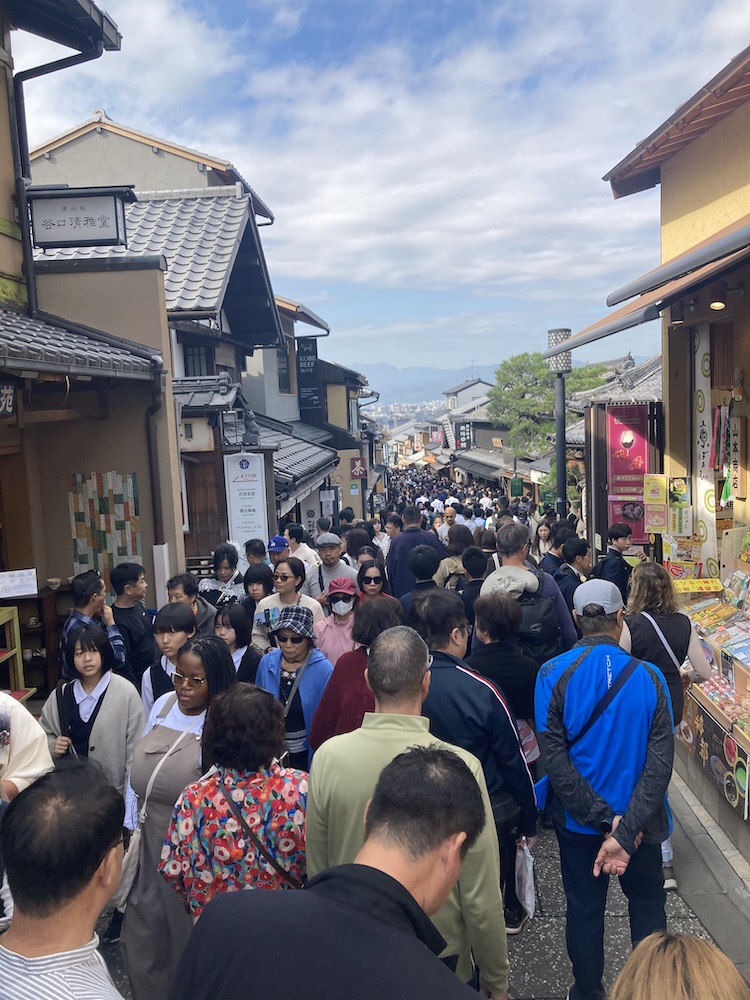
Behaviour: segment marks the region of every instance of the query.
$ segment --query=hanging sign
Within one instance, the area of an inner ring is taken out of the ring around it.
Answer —
[[[729,422],[730,437],[729,442],[729,471],[732,496],[736,499],[747,499],[746,437],[746,418],[742,416],[732,416]]]
[[[299,338],[296,343],[298,399],[300,409],[320,409],[322,405],[322,395],[317,346],[317,340],[313,338]]]

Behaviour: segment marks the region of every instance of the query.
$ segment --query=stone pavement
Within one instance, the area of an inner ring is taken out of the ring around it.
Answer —
[[[670,792],[670,801],[675,819],[674,848],[679,891],[667,893],[668,930],[687,932],[713,940],[736,964],[745,977],[750,979],[750,867],[715,826],[679,777],[675,775]],[[535,851],[539,908],[536,916],[519,935],[508,939],[511,971],[510,996],[513,1000],[564,1000],[571,982],[570,967],[565,947],[565,905],[555,835],[543,830]],[[627,902],[615,877],[610,882],[605,941],[605,984],[609,990],[630,952]],[[102,951],[118,988],[127,1000],[130,996],[120,957],[119,945],[102,946]],[[100,930],[107,924],[103,917]]]

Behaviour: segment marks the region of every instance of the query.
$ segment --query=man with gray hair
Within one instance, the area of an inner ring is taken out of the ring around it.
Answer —
[[[480,786],[487,820],[477,842],[469,848],[456,888],[432,920],[447,944],[441,957],[465,983],[472,977],[472,952],[479,968],[484,993],[499,1000],[507,995],[508,981],[507,943],[499,881],[498,843],[482,767],[475,755],[430,736],[428,720],[422,716],[422,704],[429,690],[431,659],[426,645],[416,631],[403,625],[383,631],[370,646],[365,678],[375,697],[375,711],[365,715],[361,729],[329,739],[316,753],[311,768],[306,823],[308,873],[312,876],[327,868],[352,862],[363,843],[362,814],[383,768],[400,753],[413,746],[432,746],[452,750],[468,765]]]
[[[570,1000],[600,1000],[604,995],[602,983],[604,922],[609,875],[618,875],[628,901],[632,943],[666,927],[660,843],[668,836],[670,823],[665,794],[671,777],[674,748],[671,703],[664,676],[654,666],[634,659],[618,645],[623,627],[623,599],[617,586],[606,580],[582,582],[573,595],[575,620],[584,638],[574,648],[543,664],[536,680],[535,711],[539,743],[549,779],[547,806],[559,843],[563,883],[567,901],[566,938],[575,982],[569,993]]]

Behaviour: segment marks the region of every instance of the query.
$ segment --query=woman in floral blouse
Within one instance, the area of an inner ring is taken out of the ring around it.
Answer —
[[[185,789],[175,806],[159,865],[162,876],[185,900],[195,920],[216,893],[244,889],[268,889],[289,888],[302,883],[305,875],[305,814],[308,783],[306,772],[279,766],[274,760],[281,752],[285,737],[282,705],[267,692],[249,683],[237,683],[212,705],[203,733],[203,763],[215,763],[216,770]],[[227,800],[230,794],[246,823],[276,863],[290,878],[285,878],[247,835]]]

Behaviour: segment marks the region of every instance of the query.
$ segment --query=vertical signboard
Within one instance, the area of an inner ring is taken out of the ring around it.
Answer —
[[[224,455],[224,462],[229,538],[242,544],[250,538],[268,539],[269,535],[267,517],[264,460],[263,455],[248,453]]]
[[[296,341],[298,398],[300,409],[320,409],[322,405],[322,394],[318,359],[317,348],[317,340],[313,338],[301,338]]]
[[[649,539],[645,529],[644,477],[647,472],[648,440],[648,404],[608,405],[606,412],[606,430],[609,506],[609,523],[624,522],[633,529],[633,543],[643,543]]]
[[[711,379],[710,334],[706,329],[695,331],[694,417],[693,421],[694,479],[694,518],[691,526],[701,543],[701,561],[707,577],[719,577],[720,573],[716,532],[716,499],[714,470],[711,464]]]

